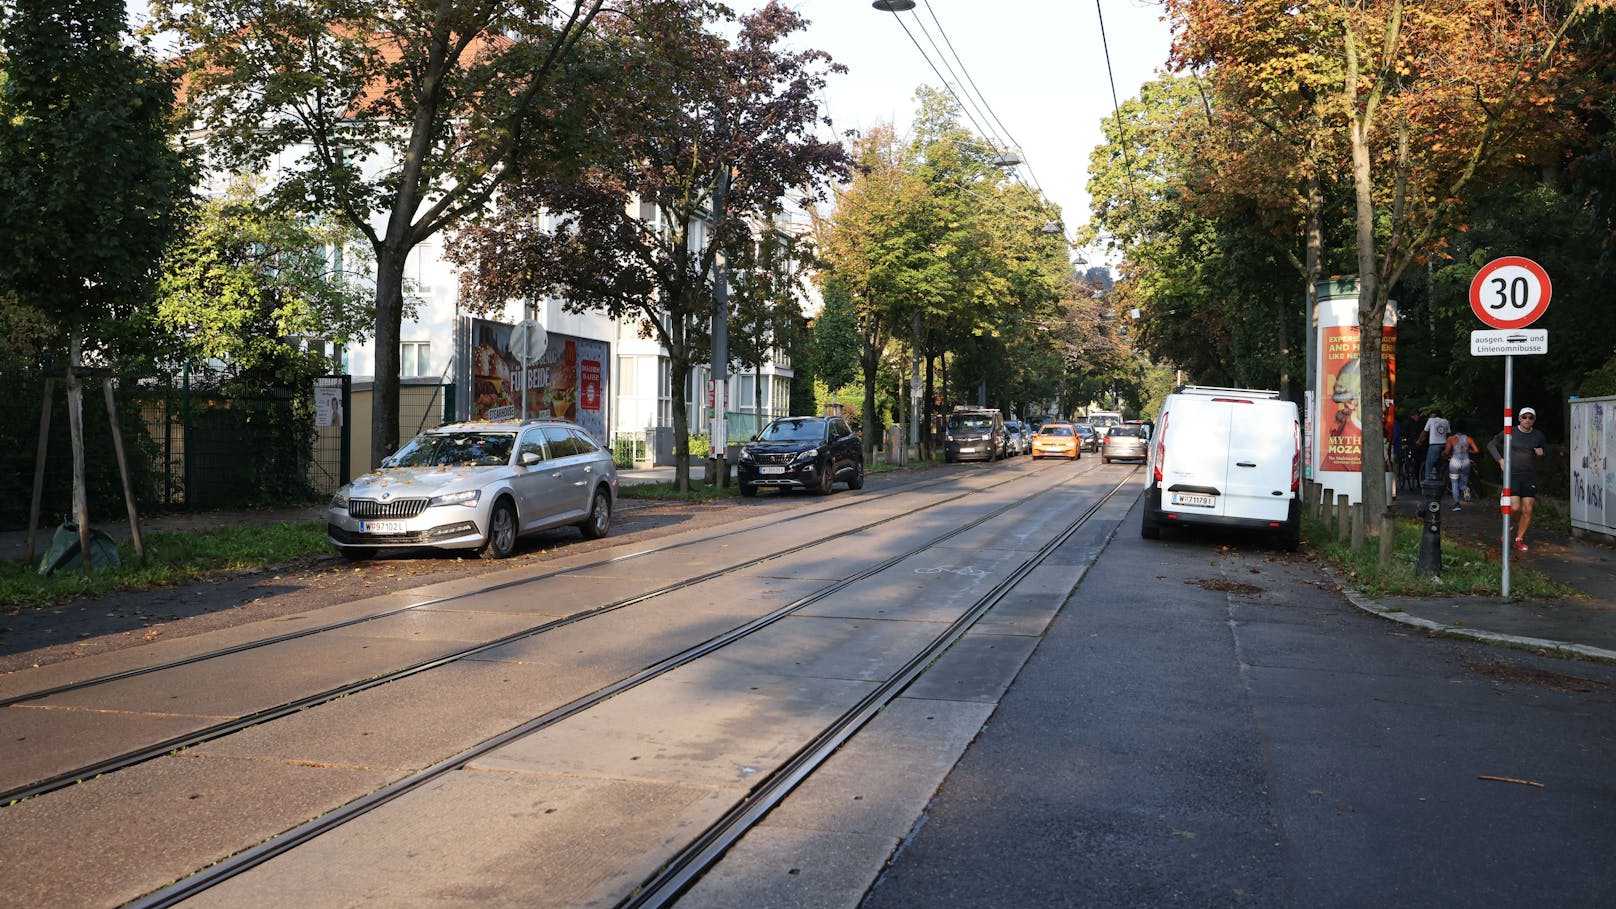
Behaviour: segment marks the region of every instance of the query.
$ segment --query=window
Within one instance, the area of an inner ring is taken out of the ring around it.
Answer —
[[[671,367],[671,361],[664,358],[658,358],[658,426],[671,426],[673,421]]]
[[[565,426],[544,426],[543,430],[552,458],[558,458],[567,457],[580,452],[572,435]]]
[[[590,436],[578,429],[568,429],[576,454],[586,454],[596,452],[600,448]]]
[[[410,341],[401,343],[401,369],[400,373],[402,377],[419,377],[432,375],[431,363],[430,342],[424,341]]]
[[[543,435],[541,429],[535,428],[527,431],[523,434],[519,450],[520,454],[532,453],[537,454],[540,460],[544,460],[545,454],[543,444]]]
[[[618,392],[619,397],[631,397],[636,395],[636,358],[623,356],[618,358],[617,378]]]

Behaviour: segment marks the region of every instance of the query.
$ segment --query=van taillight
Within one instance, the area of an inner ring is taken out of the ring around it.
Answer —
[[[1293,456],[1291,489],[1293,493],[1299,493],[1301,480],[1301,463],[1302,451],[1299,421],[1293,421]]]
[[[1170,414],[1163,414],[1160,429],[1157,438],[1153,470],[1154,480],[1159,484],[1163,477],[1163,465],[1165,454],[1165,441]]]

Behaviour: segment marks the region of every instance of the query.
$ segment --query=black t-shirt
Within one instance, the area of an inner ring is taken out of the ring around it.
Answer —
[[[1546,437],[1542,430],[1535,429],[1528,431],[1517,429],[1509,435],[1510,467],[1512,478],[1525,474],[1534,474],[1537,457],[1535,450],[1546,446]],[[1495,461],[1501,459],[1505,435],[1501,431],[1487,444],[1487,450]]]

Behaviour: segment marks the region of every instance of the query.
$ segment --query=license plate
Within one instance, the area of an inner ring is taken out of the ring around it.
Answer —
[[[368,521],[359,523],[359,533],[385,534],[406,533],[406,522],[400,521]]]
[[[760,466],[759,473],[763,475],[779,475],[785,472],[784,466]]]
[[[1184,505],[1210,508],[1215,506],[1215,497],[1208,495],[1181,493],[1172,493],[1170,502],[1175,505]]]
[[[958,450],[962,453],[973,453],[977,450],[975,447],[962,447]]]

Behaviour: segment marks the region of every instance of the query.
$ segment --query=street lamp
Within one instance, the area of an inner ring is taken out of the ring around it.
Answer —
[[[872,3],[872,7],[878,10],[888,12],[898,12],[913,10],[917,4],[912,0],[876,0]]]

